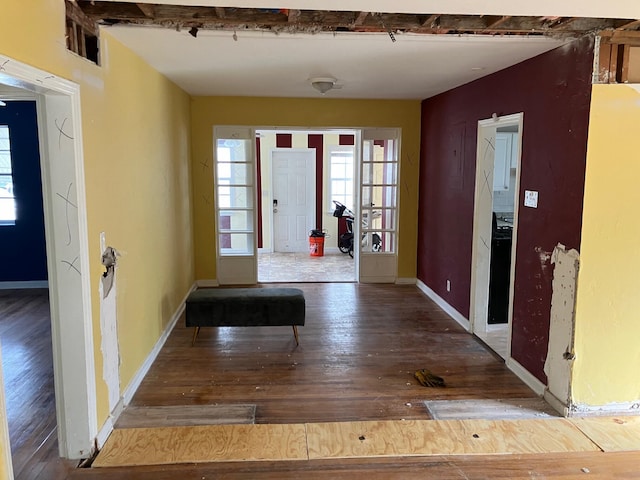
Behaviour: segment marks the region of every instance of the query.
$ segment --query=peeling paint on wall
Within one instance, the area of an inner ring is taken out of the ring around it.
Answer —
[[[120,381],[119,372],[120,362],[117,329],[116,276],[115,270],[117,253],[115,249],[107,246],[102,255],[102,262],[106,269],[102,276],[99,287],[100,291],[100,313],[101,339],[101,349],[103,357],[103,378],[108,388],[109,410],[112,413],[117,406],[120,399]]]
[[[574,249],[567,251],[564,245],[558,243],[551,256],[551,263],[555,265],[553,274],[550,325],[548,351],[544,367],[544,371],[548,379],[548,391],[568,408],[571,402],[571,376],[574,357],[575,305],[577,280],[579,268],[579,253]]]

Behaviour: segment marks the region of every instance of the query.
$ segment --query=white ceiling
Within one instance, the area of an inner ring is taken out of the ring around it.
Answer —
[[[563,41],[537,37],[526,38],[511,36],[441,36],[398,34],[394,43],[387,34],[285,34],[237,31],[237,42],[229,31],[199,31],[196,39],[184,31],[152,27],[115,26],[103,28],[191,95],[304,97],[316,97],[321,95],[310,87],[308,79],[314,76],[333,76],[343,88],[326,93],[330,98],[423,99],[512,65],[561,45]],[[640,0],[535,0],[447,0],[324,0],[321,7],[326,10],[343,10],[406,13],[495,14],[508,15],[617,17],[622,18],[640,18]],[[138,0],[142,3],[159,3],[227,7],[273,8],[273,0]],[[318,9],[318,0],[279,0],[278,7],[283,8]]]
[[[507,67],[560,45],[561,41],[538,37],[529,38],[510,36],[482,37],[465,36],[395,35],[396,43],[386,34],[280,34],[253,32],[237,32],[237,42],[233,38],[233,32],[201,30],[195,39],[187,32],[155,27],[113,26],[104,29],[191,95],[208,96],[320,97],[319,93],[310,86],[308,79],[315,76],[333,76],[343,88],[330,91],[325,96],[329,98],[413,99],[423,99]]]

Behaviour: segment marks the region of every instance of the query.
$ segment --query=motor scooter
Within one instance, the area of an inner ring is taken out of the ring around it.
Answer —
[[[341,252],[346,254],[347,252],[353,259],[354,243],[354,237],[353,224],[355,220],[355,216],[354,212],[338,201],[332,200],[335,206],[333,216],[338,218],[345,217],[347,231],[339,236],[338,246]],[[372,252],[378,252],[382,250],[382,238],[378,233],[374,232],[371,234],[372,240]],[[362,235],[362,246],[365,247],[367,240],[365,235]],[[368,227],[368,221],[363,218],[362,225],[364,228]]]

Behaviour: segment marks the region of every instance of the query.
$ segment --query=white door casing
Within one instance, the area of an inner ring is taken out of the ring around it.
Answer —
[[[58,439],[60,456],[70,458],[82,458],[90,455],[97,435],[97,416],[93,334],[91,312],[91,287],[89,273],[89,256],[82,140],[80,98],[80,86],[74,83],[4,56],[0,55],[0,83],[24,89],[36,95],[41,162],[47,260],[49,280],[52,339]]]
[[[489,288],[491,257],[492,223],[494,176],[496,141],[497,128],[516,125],[520,136],[522,135],[523,121],[523,113],[510,115],[478,121],[474,210],[470,311],[470,331],[483,336],[487,331]],[[507,352],[510,357],[511,345],[512,313],[517,232],[518,203],[516,199],[514,206],[511,257],[508,317],[508,339]],[[514,189],[515,198],[519,199],[519,174],[517,174]],[[517,167],[519,171],[519,161],[521,140],[518,140],[517,161]]]
[[[316,196],[315,187],[315,149],[292,149],[274,149],[271,154],[272,168],[272,204],[274,248],[274,252],[304,252],[308,250],[308,241],[309,231],[316,228],[315,209]]]

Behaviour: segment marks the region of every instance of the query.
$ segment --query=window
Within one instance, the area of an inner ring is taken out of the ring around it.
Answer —
[[[9,129],[7,125],[0,125],[0,225],[14,225],[16,218],[15,198],[13,190],[13,180]]]
[[[330,185],[330,189],[328,201],[330,210],[334,209],[333,200],[337,201],[351,209],[355,207],[353,198],[354,186],[354,148],[350,146],[331,147],[329,151],[330,159],[329,165]]]

